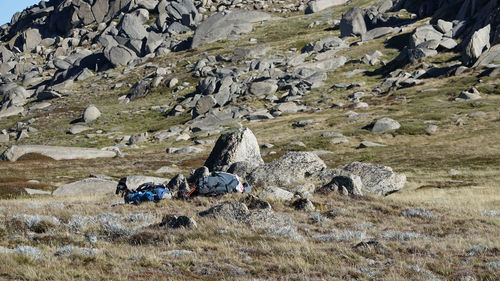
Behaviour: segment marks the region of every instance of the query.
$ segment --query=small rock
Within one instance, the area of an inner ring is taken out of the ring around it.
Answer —
[[[304,127],[314,124],[313,120],[302,120],[297,122],[296,122],[292,124],[294,127],[301,128],[299,127]]]
[[[296,210],[302,210],[308,212],[312,212],[316,210],[313,203],[308,199],[306,198],[300,198],[292,203],[292,204]]]
[[[180,216],[168,215],[163,218],[161,223],[158,225],[161,227],[166,226],[164,227],[173,228],[194,228],[198,227],[196,222],[193,218],[186,216]]]
[[[373,147],[383,147],[387,145],[385,145],[373,142],[367,141],[363,141],[363,143],[362,141],[358,147],[359,149]]]
[[[83,114],[83,118],[86,123],[88,123],[94,121],[100,117],[101,116],[101,112],[93,105],[89,105],[86,109]]]
[[[383,133],[389,131],[395,130],[400,128],[401,126],[398,122],[390,118],[386,117],[385,117],[376,121],[371,131],[373,133]]]
[[[293,197],[293,193],[290,192],[286,190],[276,187],[267,187],[259,193],[258,197],[265,200],[291,200]]]

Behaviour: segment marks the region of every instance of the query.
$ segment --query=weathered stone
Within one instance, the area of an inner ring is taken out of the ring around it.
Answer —
[[[201,115],[207,112],[217,104],[217,102],[215,98],[211,95],[207,95],[200,98],[196,104],[194,111],[195,115]]]
[[[150,80],[140,80],[133,85],[131,91],[127,96],[130,100],[134,100],[140,98],[146,97],[149,94],[151,82]]]
[[[307,62],[296,67],[297,70],[302,69],[308,69],[317,72],[327,72],[332,71],[343,65],[347,62],[347,57],[343,56],[339,56],[341,57],[334,57],[319,61],[313,62]]]
[[[166,152],[170,154],[184,154],[199,153],[203,151],[202,149],[196,147],[188,146],[189,147],[175,148],[173,147],[167,148]]]
[[[148,139],[148,133],[146,132],[142,133],[138,133],[131,136],[130,135],[129,144],[131,145],[143,143],[147,141]]]
[[[292,203],[292,205],[296,210],[300,210],[308,212],[314,212],[316,209],[313,203],[307,198],[300,198],[298,199]]]
[[[452,30],[453,26],[453,24],[454,23],[450,22],[440,19],[439,18],[436,25],[436,29],[442,33],[445,34]]]
[[[249,92],[254,95],[259,96],[267,96],[276,93],[278,86],[275,80],[265,80],[265,81],[255,82],[252,83],[249,89]]]
[[[131,14],[126,14],[123,18],[121,24],[121,29],[129,38],[134,39],[142,40],[148,36],[148,34],[142,23],[139,18]]]
[[[18,44],[18,46],[22,51],[27,52],[32,50],[39,45],[42,39],[39,29],[31,28],[22,33],[21,37],[17,40],[22,39],[20,44]]]
[[[324,194],[332,192],[338,192],[344,195],[353,195],[362,196],[363,183],[360,176],[349,173],[339,169],[332,170],[335,175],[330,182],[318,189],[318,192]]]
[[[76,126],[72,126],[69,132],[71,134],[75,135],[80,133],[91,129],[90,127],[81,125],[74,125]]]
[[[84,112],[82,116],[83,120],[87,123],[92,122],[96,120],[101,116],[101,112],[93,105],[89,105]]]
[[[305,12],[307,14],[315,13],[332,7],[342,5],[346,3],[348,1],[344,0],[315,0],[308,2]]]
[[[216,219],[219,218],[227,220],[234,222],[243,221],[250,213],[248,207],[243,203],[225,203],[223,204],[217,205],[205,211],[199,213],[200,216],[204,217],[208,217]]]
[[[105,50],[104,55],[113,66],[117,67],[126,65],[131,61],[138,57],[137,56],[135,52],[123,46],[114,46],[109,49],[110,50]]]
[[[361,37],[362,41],[367,41],[379,38],[389,34],[395,33],[399,31],[399,29],[398,28],[388,27],[379,27],[370,30],[365,33],[361,34]]]
[[[387,195],[403,188],[406,181],[406,175],[393,172],[391,168],[386,166],[372,164],[368,163],[354,162],[341,167],[339,168],[360,177],[363,185],[362,190],[363,193],[367,193],[379,195]]]
[[[466,64],[472,64],[480,57],[484,50],[490,48],[490,33],[491,27],[489,23],[488,25],[480,29],[475,32],[467,45],[465,49],[464,57],[463,59]]]
[[[2,153],[1,159],[5,161],[15,161],[19,158],[26,154],[39,154],[57,160],[87,159],[102,158],[106,158],[115,157],[116,153],[112,151],[107,151],[96,149],[90,148],[68,147],[49,146],[39,145],[16,145],[10,147]]]
[[[417,27],[413,33],[412,34],[410,40],[410,48],[415,48],[420,44],[426,41],[435,40],[439,42],[442,38],[443,37],[442,33],[441,33],[434,29],[432,25],[423,25],[418,27]]]
[[[473,66],[474,67],[482,66],[495,65],[500,65],[500,44],[498,44],[493,46],[481,55]],[[490,77],[494,77],[494,73],[492,76],[490,73]],[[495,70],[491,71],[495,73]],[[498,74],[498,69],[497,72]]]
[[[98,195],[111,194],[115,192],[116,187],[118,183],[114,181],[105,180],[96,178],[88,178],[83,180],[63,185],[57,188],[52,194],[55,196],[77,196]]]
[[[459,99],[470,100],[476,100],[481,98],[480,93],[475,87],[473,87],[468,91],[462,91],[458,97]]]
[[[227,171],[229,173],[235,174],[239,176],[242,179],[246,179],[247,176],[260,165],[264,163],[258,163],[246,161],[242,161],[240,162],[236,162],[230,165]]]
[[[293,193],[290,192],[286,190],[276,187],[267,187],[259,193],[258,197],[261,199],[266,200],[286,200],[284,201],[291,200],[293,197]]]
[[[341,37],[357,36],[361,36],[363,34],[367,32],[366,24],[364,18],[364,14],[362,10],[358,7],[354,7],[344,14],[342,16],[340,24]]]
[[[163,218],[161,223],[158,225],[161,227],[166,226],[164,227],[173,228],[194,228],[198,227],[196,222],[193,218],[186,216],[180,216],[168,215]]]
[[[215,145],[210,155],[206,161],[205,164],[211,171],[224,169],[225,170],[234,163],[243,161],[253,163],[257,165],[263,164],[264,162],[261,157],[260,150],[256,137],[250,129],[246,128],[244,129],[240,129],[235,132],[227,133],[220,136]]]
[[[181,174],[178,174],[168,182],[167,186],[166,186],[170,191],[174,193],[176,198],[183,198],[187,195],[190,190],[189,184],[185,177]],[[194,180],[195,183],[198,180]]]
[[[383,133],[389,131],[398,129],[402,126],[396,121],[392,119],[385,117],[376,121],[372,129],[371,130],[372,133]]]
[[[362,148],[377,147],[382,147],[387,145],[385,145],[373,142],[368,141],[364,141],[362,142],[361,142],[359,146],[358,147],[358,148]]]
[[[3,98],[0,103],[1,109],[7,109],[7,107],[18,106],[22,106],[26,104],[27,100],[31,95],[31,93],[22,87],[14,83],[9,83],[1,86],[0,89],[0,94],[3,94]]]
[[[248,182],[251,184],[260,186],[265,185],[271,185],[288,186],[299,183],[317,175],[326,167],[325,163],[315,154],[308,152],[290,152],[268,164],[260,166],[251,173],[247,178]]]
[[[253,28],[251,23],[268,20],[270,19],[270,15],[262,12],[252,11],[238,10],[225,15],[221,13],[217,13],[211,16],[198,26],[193,37],[191,48],[196,48],[208,43],[228,38],[228,37],[250,32]]]

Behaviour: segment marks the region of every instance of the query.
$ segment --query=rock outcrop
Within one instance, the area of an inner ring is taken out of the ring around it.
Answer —
[[[247,178],[248,182],[252,185],[262,186],[266,185],[289,186],[306,181],[310,178],[318,175],[326,166],[324,162],[315,154],[310,152],[290,152],[268,164],[257,167]]]
[[[403,174],[393,172],[392,168],[386,166],[367,163],[354,162],[338,168],[340,169],[357,176],[361,177],[362,187],[362,192],[377,195],[387,195],[400,190],[403,188],[406,182],[406,176]]]
[[[307,14],[315,13],[332,7],[342,5],[346,3],[348,1],[344,0],[315,0],[308,2],[305,12]]]
[[[193,37],[191,48],[197,48],[205,44],[250,32],[253,28],[252,23],[268,20],[272,17],[268,14],[263,12],[239,10],[227,14],[219,13],[213,15],[198,26]]]
[[[265,164],[261,157],[259,145],[255,136],[251,130],[247,128],[237,130],[236,132],[228,133],[221,135],[217,141],[210,155],[204,164],[210,171],[227,170],[233,163],[240,162],[249,162],[258,165]]]
[[[89,159],[100,158],[110,158],[116,156],[116,152],[96,149],[90,148],[68,147],[49,146],[39,145],[14,145],[5,150],[1,156],[1,159],[5,161],[15,161],[24,155],[29,154],[37,154],[41,155],[57,160]]]

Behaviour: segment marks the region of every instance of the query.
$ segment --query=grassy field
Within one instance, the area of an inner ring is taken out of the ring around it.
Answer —
[[[54,198],[50,196],[27,196],[24,187],[51,191],[63,184],[86,178],[93,173],[104,174],[116,179],[129,175],[147,175],[171,178],[176,174],[157,174],[156,169],[165,166],[175,167],[185,175],[202,165],[212,149],[212,145],[202,145],[203,152],[192,155],[168,155],[165,148],[194,145],[192,139],[217,139],[193,133],[191,140],[177,142],[173,139],[141,143],[137,148],[123,148],[124,158],[57,161],[34,155],[15,162],[0,162],[0,246],[10,249],[23,245],[35,246],[43,252],[43,257],[38,259],[16,254],[0,254],[0,279],[29,280],[252,280],[258,279],[296,280],[500,280],[500,219],[498,215],[500,203],[500,94],[498,77],[478,77],[480,70],[469,70],[460,75],[422,80],[423,84],[377,96],[364,97],[369,108],[331,107],[334,102],[346,102],[347,96],[357,91],[371,92],[384,78],[375,71],[385,67],[380,64],[371,66],[352,61],[328,75],[325,85],[303,97],[303,104],[315,110],[257,122],[241,121],[254,132],[260,144],[271,143],[275,146],[261,151],[277,153],[264,157],[266,163],[291,150],[329,150],[321,157],[331,169],[355,161],[383,164],[406,175],[408,180],[403,190],[383,198],[369,196],[353,198],[336,195],[316,195],[311,199],[317,209],[311,213],[295,210],[290,202],[270,201],[274,213],[291,217],[295,236],[282,229],[271,232],[248,224],[198,217],[199,212],[226,201],[241,202],[245,195],[231,195],[215,198],[195,198],[189,201],[167,200],[154,204],[110,206],[121,199],[117,196],[73,198]],[[159,105],[171,108],[183,97],[193,92],[198,81],[189,71],[194,63],[206,55],[229,55],[237,47],[250,47],[250,37],[271,48],[270,56],[290,56],[298,54],[303,46],[326,36],[340,35],[325,22],[339,16],[351,6],[306,16],[296,15],[277,19],[257,27],[253,32],[238,39],[211,43],[197,50],[173,53],[153,59],[150,63],[171,69],[164,82],[174,77],[190,85],[176,92],[162,84],[147,97],[121,105],[117,99],[130,91],[129,86],[152,72],[153,68],[141,66],[126,72],[120,69],[118,78],[92,78],[78,83],[71,89],[74,93],[52,101],[51,110],[34,112],[22,118],[13,117],[0,119],[0,129],[15,127],[16,122],[37,119],[33,125],[39,130],[16,144],[42,144],[101,148],[119,143],[123,136],[143,132],[154,133],[189,121],[189,113],[170,118],[150,107]],[[408,36],[409,31],[352,46],[340,53],[355,61],[371,50],[380,50],[383,54],[382,61],[389,62],[399,54],[397,41]],[[67,134],[73,120],[78,119],[88,104],[95,104],[103,113],[89,131],[76,136]],[[167,214],[188,215],[198,221],[196,229],[170,229],[152,226],[134,229],[142,223],[158,223]],[[381,117],[389,117],[401,123],[401,129],[383,134],[374,134],[363,128]],[[405,71],[412,73],[424,63],[444,66],[459,58],[459,53],[447,52],[406,67]],[[108,223],[98,222],[75,229],[69,225],[76,215],[96,218],[103,214],[113,219]],[[54,216],[60,223],[40,223],[29,226],[21,219],[15,217],[20,214]],[[95,255],[74,254],[55,256],[54,251],[67,245],[99,250]],[[483,94],[481,100],[457,102],[453,99],[473,85]],[[320,137],[323,132],[340,132],[348,138],[348,144],[331,144],[330,138]],[[252,108],[273,108],[273,104],[250,99],[241,103]],[[333,84],[363,82],[363,86],[351,90],[333,89]],[[303,128],[293,128],[293,122],[311,119],[315,124]],[[386,146],[358,149],[362,141],[376,142]],[[419,207],[431,213],[412,216],[405,212]],[[366,73],[346,78],[344,73],[356,69],[366,69]],[[111,232],[107,226],[124,224],[125,233]],[[145,221],[122,221],[126,217],[141,213]],[[349,111],[368,114],[365,118],[348,118]],[[437,131],[430,134],[425,131],[430,123],[438,126]],[[189,250],[189,254],[177,256],[171,250]],[[290,146],[291,141],[302,141],[307,147]],[[371,1],[352,1],[351,5],[366,5]],[[306,27],[315,20],[323,23],[312,28]],[[117,82],[125,83],[122,88],[110,89]],[[90,242],[88,236],[97,236],[97,242]]]

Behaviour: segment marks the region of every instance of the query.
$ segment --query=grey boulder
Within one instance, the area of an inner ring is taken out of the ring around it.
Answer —
[[[389,131],[398,129],[401,127],[399,123],[391,118],[385,117],[376,121],[372,129],[371,130],[372,133],[383,133]]]
[[[363,34],[367,32],[366,23],[364,19],[364,14],[363,10],[358,7],[352,7],[349,11],[342,15],[340,25],[341,37],[357,36],[361,36]]]
[[[126,65],[131,61],[138,57],[137,56],[135,52],[123,46],[114,46],[104,51],[104,54],[106,58],[113,66],[113,67],[117,67]]]
[[[196,30],[193,38],[191,48],[197,48],[209,43],[246,33],[251,32],[253,28],[251,23],[268,20],[272,17],[268,14],[263,12],[254,11],[238,10],[228,14],[216,13],[200,24]]]
[[[329,182],[317,190],[318,193],[327,194],[331,192],[337,192],[344,195],[355,195],[362,196],[363,183],[360,176],[350,173],[341,169],[333,169],[326,172],[325,173],[326,176],[331,179]]]
[[[410,40],[410,48],[414,48],[418,46],[422,43],[428,41],[434,40],[438,42],[442,40],[443,34],[436,30],[434,28],[432,25],[423,25],[418,27],[417,27],[413,33],[412,34]]]
[[[111,194],[115,192],[116,187],[118,183],[114,181],[107,180],[95,178],[88,178],[79,181],[66,184],[61,186],[54,190],[52,194],[55,196],[73,196],[100,195]]]
[[[234,132],[224,134],[219,137],[210,155],[206,161],[204,166],[208,167],[210,171],[219,170],[227,170],[233,163],[240,162],[249,162],[258,165],[265,164],[261,157],[259,145],[255,136],[251,130],[247,128],[244,129],[240,129]]]
[[[261,199],[266,200],[290,200],[292,199],[294,195],[292,192],[276,187],[267,187],[259,193],[258,197]]]
[[[304,13],[308,14],[315,13],[332,7],[342,5],[346,3],[348,1],[344,0],[313,0],[308,3]]]
[[[386,166],[367,163],[354,162],[341,167],[339,168],[343,170],[360,177],[363,185],[362,190],[365,193],[385,196],[394,192],[401,190],[406,182],[406,176],[403,174],[393,172],[392,168]]]
[[[276,81],[272,80],[264,80],[266,81],[254,82],[250,85],[250,86],[249,90],[251,94],[258,96],[267,96],[273,94],[278,90],[278,86]]]
[[[141,40],[147,37],[148,35],[147,31],[146,30],[142,24],[141,20],[137,17],[131,14],[126,14],[123,18],[121,24],[121,28],[122,32],[130,38],[132,39],[136,39]]]
[[[246,178],[250,184],[261,186],[264,185],[269,185],[288,186],[301,183],[308,180],[308,179],[317,175],[326,167],[325,163],[315,154],[310,152],[289,152],[283,156],[267,164],[259,166]]]
[[[84,112],[82,117],[83,119],[86,123],[92,122],[98,119],[101,115],[101,113],[98,108],[93,105],[89,105]]]
[[[489,24],[488,25],[480,29],[473,33],[472,37],[467,45],[465,49],[464,57],[463,61],[467,64],[473,64],[480,57],[484,50],[490,48],[490,32],[491,28]]]

